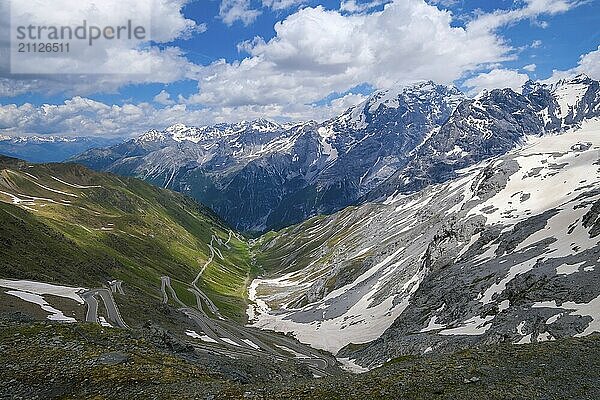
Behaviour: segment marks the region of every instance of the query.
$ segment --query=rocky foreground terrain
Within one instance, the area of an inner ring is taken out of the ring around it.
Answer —
[[[139,399],[296,399],[597,399],[600,395],[600,381],[596,378],[600,365],[600,336],[594,335],[584,338],[520,345],[507,344],[484,347],[443,355],[405,357],[392,360],[381,367],[360,375],[345,373],[321,379],[310,378],[284,369],[269,370],[268,365],[237,365],[238,369],[246,368],[249,375],[236,377],[207,363],[208,357],[174,339],[166,332],[150,327],[135,330],[107,329],[94,324],[63,324],[48,322],[34,322],[16,314],[4,314],[0,319],[0,362],[3,367],[0,376],[0,399],[110,399],[115,398]]]

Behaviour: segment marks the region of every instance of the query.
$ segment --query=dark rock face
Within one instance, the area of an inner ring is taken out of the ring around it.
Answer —
[[[340,116],[320,124],[315,122],[283,125],[264,120],[197,128],[175,125],[162,132],[150,131],[138,138],[106,149],[93,149],[71,160],[96,169],[144,178],[153,183],[185,193],[206,204],[237,229],[248,231],[275,229],[297,223],[317,214],[330,214],[352,204],[382,200],[395,193],[408,193],[454,178],[457,171],[491,157],[498,156],[523,143],[527,137],[559,132],[579,125],[584,120],[600,115],[600,84],[584,75],[550,85],[527,82],[521,95],[509,89],[494,90],[468,100],[456,89],[424,81],[411,87],[376,92],[365,102],[349,109]]]
[[[94,362],[98,365],[114,365],[119,364],[126,363],[130,361],[130,359],[128,355],[121,352],[111,352],[100,355]]]

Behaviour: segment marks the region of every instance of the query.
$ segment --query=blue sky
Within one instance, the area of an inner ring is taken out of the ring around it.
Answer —
[[[600,0],[523,0],[517,1],[457,0],[333,1],[269,0],[157,0],[165,7],[152,23],[159,39],[149,43],[139,43],[132,60],[123,60],[123,72],[136,61],[135,57],[154,57],[152,74],[145,76],[127,74],[76,76],[50,75],[33,76],[13,75],[0,67],[0,132],[7,134],[27,134],[31,133],[132,135],[147,128],[163,128],[168,124],[181,121],[196,125],[255,118],[262,116],[278,120],[325,119],[362,100],[375,89],[427,79],[455,85],[468,94],[495,87],[518,87],[527,79],[548,80],[583,72],[600,79]],[[85,107],[86,120],[80,117],[80,107]]]

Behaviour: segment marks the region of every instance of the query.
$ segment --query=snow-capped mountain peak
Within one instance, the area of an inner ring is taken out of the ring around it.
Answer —
[[[444,120],[449,111],[454,110],[465,97],[456,87],[437,84],[432,81],[420,81],[411,85],[396,85],[388,89],[377,90],[361,103],[349,109],[339,117],[334,120],[336,124],[345,129],[353,129],[357,130],[364,129],[369,126],[378,125],[374,121],[381,119],[389,120],[415,113],[432,114],[430,119],[435,120],[442,115]]]
[[[177,123],[165,129],[165,132],[173,133],[173,134],[185,131],[186,130],[190,128],[184,124],[180,123]]]
[[[136,140],[137,141],[141,143],[156,142],[163,142],[167,140],[172,136],[170,134],[169,136],[166,132],[162,132],[155,129],[153,129],[146,132],[139,136]]]
[[[273,132],[281,129],[281,125],[273,121],[264,118],[260,118],[250,122],[248,124],[254,131],[261,132]]]
[[[579,104],[594,82],[586,74],[580,74],[573,78],[567,79],[563,79],[551,86],[550,90],[554,97],[558,103],[559,109],[556,115],[560,118],[564,118],[571,113],[575,111],[575,109]]]
[[[203,139],[202,130],[203,128],[205,129],[208,127],[197,128],[195,127],[191,127],[181,123],[179,123],[166,128],[165,132],[170,135],[172,139],[178,142],[186,141],[190,141],[196,143]]]
[[[442,94],[446,95],[451,99],[457,101],[461,101],[465,98],[458,89],[452,86],[446,86],[437,84],[431,81],[420,81],[410,85],[396,85],[391,88],[377,91],[372,94],[365,102],[358,106],[364,110],[368,110],[368,112],[373,113],[377,111],[380,106],[388,108],[397,108],[403,103],[410,104],[416,102],[426,102]]]
[[[237,123],[223,123],[210,126],[206,125],[197,127],[186,125],[182,123],[178,123],[170,126],[161,132],[152,130],[142,135],[139,139],[147,141],[156,141],[161,142],[170,138],[177,142],[189,141],[196,143],[204,141],[209,141],[224,137],[235,137],[247,132],[254,133],[271,133],[285,130],[283,126],[275,122],[263,118],[250,121],[244,120]]]
[[[526,96],[543,88],[545,86],[541,83],[530,79],[524,83],[521,89],[521,93]]]

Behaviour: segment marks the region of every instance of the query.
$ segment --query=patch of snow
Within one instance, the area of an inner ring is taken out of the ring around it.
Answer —
[[[452,156],[460,158],[465,156],[469,154],[463,150],[460,146],[455,145],[453,149],[449,152],[447,154],[448,156]]]
[[[521,321],[517,326],[516,329],[517,333],[521,335],[525,335],[525,332],[524,334],[523,329],[526,323],[525,321]]]
[[[468,215],[482,215],[486,217],[488,224],[499,223],[515,223],[526,218],[532,214],[537,214],[550,209],[559,208],[568,200],[576,198],[578,194],[576,190],[580,181],[588,179],[597,175],[593,164],[597,159],[597,149],[593,148],[583,151],[572,151],[573,145],[580,142],[587,142],[596,143],[600,124],[600,119],[593,119],[583,122],[580,129],[574,130],[555,136],[529,137],[525,146],[510,153],[514,154],[521,169],[510,177],[505,188],[488,200],[476,206],[470,211]],[[527,193],[531,196],[525,201],[515,201],[515,196],[520,193]],[[536,176],[530,173],[536,168],[543,168]],[[495,211],[488,213],[481,211],[492,207]],[[553,169],[551,165],[561,165],[560,169]],[[509,214],[503,212],[510,209],[515,210]],[[597,179],[592,183],[600,183]]]
[[[361,250],[349,258],[351,259],[358,258],[363,255],[365,254],[373,248],[375,246],[369,246]]]
[[[222,337],[219,338],[222,340],[222,341],[235,346],[240,347],[242,347],[239,344],[232,340],[228,338]]]
[[[499,303],[498,308],[499,312],[502,312],[510,308],[510,301],[508,300],[503,300],[503,301]]]
[[[491,326],[491,321],[495,316],[487,316],[483,318],[479,316],[475,316],[463,322],[459,327],[448,329],[443,330],[438,333],[441,335],[465,335],[472,336],[481,335],[485,333]]]
[[[260,347],[253,342],[249,339],[242,339],[242,341],[251,347],[257,350],[260,350]]]
[[[342,369],[352,373],[359,374],[366,372],[368,372],[368,369],[361,366],[355,363],[355,361],[350,359],[351,358],[337,358],[337,359],[342,365]]]
[[[513,344],[515,344],[519,345],[520,344],[527,344],[531,343],[532,339],[532,333],[531,333],[524,336],[518,341]]]
[[[382,90],[377,92],[372,95],[367,102],[369,107],[368,109],[369,113],[373,113],[377,111],[380,106],[382,105],[387,108],[397,108],[399,105],[399,89],[389,89],[387,90]]]
[[[39,305],[41,309],[51,314],[46,317],[50,320],[56,321],[72,323],[77,322],[75,318],[65,316],[63,312],[53,307],[49,304],[46,301],[41,295],[32,293],[15,290],[8,290],[6,294],[17,297],[27,302]]]
[[[592,318],[584,331],[575,335],[577,337],[583,337],[595,332],[600,332],[600,295],[587,303],[563,302],[559,307],[555,301],[551,301],[537,302],[532,305],[532,308],[548,308],[566,310],[570,310],[569,315],[575,315]]]
[[[252,326],[287,333],[292,333],[297,339],[314,347],[334,353],[349,343],[359,344],[371,341],[379,337],[408,306],[409,299],[418,288],[427,271],[421,270],[405,282],[399,293],[386,299],[377,305],[372,305],[372,296],[377,292],[379,284],[375,284],[370,291],[353,304],[344,314],[331,318],[326,318],[327,309],[336,305],[338,300],[343,303],[347,292],[351,293],[354,287],[365,280],[375,272],[388,266],[400,252],[401,250],[393,254],[364,274],[351,284],[335,290],[327,295],[321,302],[318,308],[323,310],[324,319],[308,323],[297,322],[292,319],[294,314],[302,315],[303,312],[309,312],[315,308],[315,304],[306,306],[302,309],[273,313],[263,312],[257,315]],[[399,269],[401,263],[395,263]],[[388,274],[394,271],[390,270]]]
[[[51,295],[59,297],[68,298],[75,301],[80,304],[84,304],[82,297],[78,294],[88,289],[77,287],[72,287],[62,286],[39,282],[23,280],[12,280],[0,279],[0,287],[26,292],[39,295]]]
[[[555,86],[553,92],[554,96],[558,103],[560,111],[557,113],[559,118],[563,118],[567,116],[572,108],[573,108],[578,104],[588,88],[588,86],[583,84],[576,84],[560,82]]]
[[[536,341],[538,342],[551,341],[555,340],[555,339],[550,333],[546,332],[541,332],[537,337]]]
[[[186,335],[191,337],[194,338],[199,339],[202,337],[196,331],[192,330],[186,330],[185,333]]]
[[[569,275],[578,272],[580,267],[587,262],[584,262],[586,261],[575,264],[564,264],[557,267],[556,270],[557,275]]]
[[[202,335],[198,338],[201,340],[205,342],[212,343],[218,343],[217,341],[207,335]]]
[[[217,341],[213,339],[206,335],[202,335],[198,334],[195,330],[186,330],[185,333],[187,336],[204,341],[205,342],[214,343],[218,343]]]
[[[437,315],[433,315],[429,321],[428,326],[419,331],[422,333],[427,332],[434,330],[438,330],[441,329],[446,328],[446,325],[437,323]]]
[[[565,314],[562,312],[561,312],[547,319],[548,320],[544,323],[547,325],[553,324],[555,322],[561,317]]]

